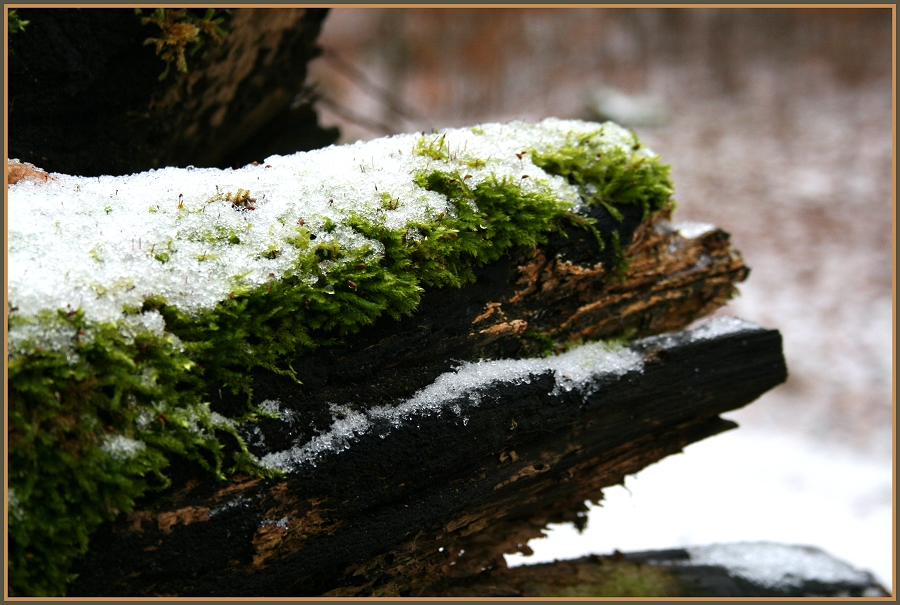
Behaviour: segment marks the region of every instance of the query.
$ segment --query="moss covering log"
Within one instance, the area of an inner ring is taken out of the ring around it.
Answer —
[[[27,179],[10,186],[9,393],[10,578],[14,594],[62,594],[72,560],[86,551],[94,528],[133,510],[138,497],[167,498],[198,476],[210,481],[279,481],[296,470],[291,465],[266,462],[272,447],[311,440],[338,415],[360,414],[411,397],[463,361],[525,358],[559,352],[598,338],[636,338],[682,328],[726,302],[748,271],[722,231],[706,227],[689,237],[669,222],[673,204],[667,168],[630,133],[614,125],[550,120],[397,137],[286,157],[277,156],[239,170],[170,169],[122,177]],[[297,426],[286,427],[271,405],[287,401]],[[271,433],[266,448],[256,447],[253,437],[267,426]]]

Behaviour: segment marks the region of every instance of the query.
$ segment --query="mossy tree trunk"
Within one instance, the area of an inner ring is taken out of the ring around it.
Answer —
[[[315,42],[328,9],[301,8],[271,9],[240,8],[217,12],[227,33],[218,45],[210,39],[195,53],[186,52],[187,72],[171,64],[167,78],[159,79],[168,65],[145,40],[165,36],[157,24],[146,22],[132,9],[97,9],[21,8],[17,14],[28,23],[24,30],[11,36],[9,63],[9,155],[49,171],[88,176],[131,173],[164,166],[232,167],[263,160],[266,156],[323,147],[337,140],[337,131],[319,128],[311,102],[302,100],[308,63],[321,52]],[[185,19],[202,20],[204,9],[191,9]]]

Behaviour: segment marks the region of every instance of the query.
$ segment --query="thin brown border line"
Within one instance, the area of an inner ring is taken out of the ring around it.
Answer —
[[[890,6],[892,10],[893,23],[892,44],[892,50],[894,54],[893,65],[892,82],[896,90],[896,5],[836,5],[825,5],[830,8],[842,8],[848,6],[860,8],[878,8]],[[894,130],[892,136],[892,161],[895,174],[896,174],[896,95],[892,95],[892,115]],[[8,370],[4,364],[4,422],[8,422],[6,400],[8,385]],[[892,268],[894,272],[893,286],[894,306],[894,323],[896,323],[896,256],[892,260]],[[8,514],[7,505],[7,473],[4,473],[4,514]],[[7,233],[6,226],[8,218],[8,207],[4,203],[4,244],[7,244]],[[521,598],[503,598],[494,600],[520,600],[525,601],[542,600],[542,597],[523,597]],[[669,600],[673,601],[692,600],[696,599],[676,597],[660,597],[649,600]],[[5,532],[4,547],[4,560],[8,560],[8,532]],[[896,439],[892,445],[894,457],[892,463],[894,467],[894,476],[896,484]],[[8,115],[8,88],[4,86],[4,110]],[[894,531],[893,542],[896,563],[896,516],[892,521]],[[4,439],[3,449],[4,457],[4,469],[8,463],[7,443]],[[8,49],[8,22],[4,27],[4,45]],[[4,156],[8,150],[8,132],[4,129]],[[430,601],[455,600],[447,597],[423,598],[423,600]],[[4,53],[4,75],[8,74],[8,53]],[[892,222],[892,237],[896,245],[896,217]],[[336,597],[324,597],[329,600],[342,601],[351,601],[357,599]],[[776,8],[792,8],[796,6],[806,8],[812,5],[777,5]],[[343,8],[350,8],[361,6],[368,8],[376,8],[371,5],[357,5],[337,5]],[[8,351],[7,331],[4,327],[4,353]],[[8,595],[8,574],[4,574],[4,593]],[[178,598],[178,600],[213,600],[214,598],[198,597],[200,598]],[[566,8],[570,6],[585,7],[585,5],[546,5],[556,8]],[[896,412],[896,384],[892,384],[894,407]],[[896,331],[893,336],[893,354],[896,359]],[[751,597],[745,598],[736,597],[729,599],[738,601],[751,600],[758,600]],[[892,186],[896,210],[896,181],[893,181]],[[262,7],[271,6],[282,8],[291,5],[249,5]],[[28,5],[40,8],[49,8],[60,5]],[[395,600],[391,598],[371,597],[366,600]],[[276,600],[264,597],[254,597],[253,600],[265,601]],[[578,600],[577,596],[569,598],[561,597],[553,600]],[[89,599],[60,597],[59,599],[74,600],[80,601]],[[798,597],[786,599],[791,601],[798,600],[809,600],[809,598]],[[662,5],[641,5],[640,8],[654,8]],[[7,271],[4,270],[4,285],[8,285]],[[893,494],[893,506],[896,510],[896,490]],[[897,571],[895,566],[892,588],[896,583],[896,577]],[[714,8],[721,5],[699,5],[705,8]],[[415,8],[422,5],[398,5],[403,7]],[[465,8],[473,5],[450,5],[448,6]],[[896,416],[893,427],[894,438],[896,438]],[[524,5],[531,8],[539,8],[545,5]],[[483,8],[489,8],[496,5],[474,5]],[[215,600],[237,600],[231,597],[220,598]],[[8,320],[8,310],[4,308],[4,318]],[[7,258],[4,253],[4,269],[7,268]],[[757,5],[739,5],[738,7],[757,7]],[[877,598],[865,598],[862,600],[884,600]],[[605,7],[614,8],[620,5],[603,5]],[[116,600],[110,598],[92,599],[95,600]],[[298,599],[301,600],[314,600],[315,597]],[[692,6],[677,5],[680,7],[691,8]],[[127,599],[130,600],[146,600],[139,598]],[[896,367],[893,374],[896,381]],[[431,4],[430,8],[439,8]],[[506,8],[510,5],[498,5]],[[385,8],[387,6],[377,6],[377,8]],[[774,7],[771,5],[761,5],[767,7]],[[478,600],[465,598],[461,600]],[[730,8],[736,5],[726,5]],[[68,7],[72,5],[61,5]]]
[[[824,5],[829,8],[855,7],[860,8],[891,8],[893,17],[892,50],[894,54],[892,61],[894,69],[891,77],[895,90],[892,96],[892,115],[894,130],[892,136],[892,164],[896,174],[896,5],[842,5]],[[247,600],[236,597],[175,597],[178,601],[237,600]],[[642,600],[660,601],[723,600],[715,598],[665,597],[656,597]],[[301,601],[326,599],[330,601],[353,601],[358,599],[339,597],[300,597],[292,599]],[[57,597],[49,600],[98,601],[123,600],[112,598],[99,598]],[[892,520],[894,532],[893,539],[895,563],[892,591],[896,596],[896,516]],[[491,600],[514,601],[538,601],[549,599],[540,597],[500,597]],[[896,256],[892,259],[894,307],[894,324],[896,321]],[[4,364],[4,422],[8,422],[6,400],[8,385],[7,368]],[[455,599],[451,597],[428,597],[419,600],[430,601],[462,600],[466,601],[479,600],[478,597]],[[768,8],[819,7],[819,5],[761,5]],[[4,203],[4,244],[7,244],[7,232],[8,206]],[[7,477],[8,473],[4,472],[4,514],[7,514]],[[586,599],[578,597],[550,597],[549,600],[560,601],[575,601]],[[384,8],[396,5],[379,6],[365,5],[337,5],[342,8],[352,8],[360,6],[368,8]],[[725,597],[732,601],[757,601],[759,597]],[[794,597],[779,600],[794,601],[813,601],[816,597]],[[8,87],[4,86],[4,111],[8,116]],[[8,468],[7,443],[4,438],[3,448],[4,458],[4,469]],[[888,599],[885,597],[858,597],[853,600],[878,601]],[[8,561],[8,530],[4,539],[4,561]],[[894,485],[896,482],[896,438],[892,444],[894,458]],[[366,600],[390,601],[397,600],[389,597],[367,597]],[[8,49],[8,22],[4,27],[4,47]],[[280,600],[276,598],[262,597],[251,597],[249,600],[260,601]],[[8,150],[8,132],[4,129],[4,156]],[[159,600],[159,598],[143,598],[135,597],[124,599],[130,601]],[[8,53],[4,53],[4,77],[8,72]],[[4,574],[4,593],[8,598],[8,574]],[[894,217],[892,231],[896,251],[896,221]],[[8,350],[7,332],[4,326],[4,353]],[[895,413],[896,411],[896,383],[892,385]],[[271,6],[280,8],[289,7],[293,5],[247,5],[264,7]],[[893,335],[893,353],[896,360],[896,330]],[[653,8],[672,5],[642,5],[638,8]],[[896,179],[892,184],[895,206],[896,210]],[[598,597],[589,597],[588,600],[606,601],[611,599]],[[27,5],[42,8],[50,8],[60,5]],[[725,7],[750,8],[758,6],[728,5]],[[405,8],[416,8],[423,5],[399,5]],[[556,8],[566,8],[571,5],[546,5]],[[896,511],[896,491],[893,491],[893,506]],[[545,5],[523,5],[530,8],[541,8]],[[715,8],[721,5],[699,5],[704,8]],[[473,5],[450,5],[448,6],[465,8]],[[896,415],[892,431],[896,437]],[[496,5],[474,5],[482,8],[489,8]],[[4,270],[4,285],[7,285],[7,271]],[[698,5],[678,5],[678,7],[691,8]],[[8,310],[4,308],[4,318],[8,320]],[[7,267],[7,257],[4,253],[4,269]],[[610,8],[615,8],[620,5],[601,5]],[[632,598],[618,597],[618,599],[637,600]],[[896,366],[893,373],[896,382]],[[573,5],[582,8],[586,5]],[[513,6],[510,8],[519,8],[523,6]],[[431,4],[430,8],[439,8]],[[498,5],[506,8],[510,5]],[[68,8],[72,5],[61,5]],[[4,523],[8,523],[8,515]]]
[[[897,387],[896,383],[897,375],[897,242],[896,234],[897,222],[897,134],[896,130],[897,124],[896,104],[897,94],[897,67],[896,24],[897,8],[895,4],[892,8],[892,124],[892,245],[893,248],[892,261],[892,358],[894,362],[892,376],[892,433],[894,437],[892,441],[892,470],[893,474],[892,491],[892,543],[893,553],[892,598],[897,599],[897,511],[896,507],[897,452]]]
[[[748,602],[772,601],[781,602],[822,602],[823,598],[829,601],[878,602],[895,602],[894,597],[759,597],[634,597],[627,596],[615,597],[471,597],[460,596],[440,597],[332,597],[320,596],[318,597],[43,597],[42,600],[61,601],[117,602],[122,601],[210,601],[239,602],[251,601],[256,602],[286,602],[290,601],[315,602],[368,602],[372,601],[391,602],[403,601],[416,602],[454,602],[458,601],[475,602],[495,601],[514,602],[681,602],[731,602],[735,601]],[[11,597],[6,600],[34,600],[28,597]]]
[[[4,152],[3,235],[4,250],[3,259],[4,304],[3,343],[4,356],[3,369],[3,426],[6,433],[9,425],[7,400],[8,396],[8,295],[8,187],[8,126],[8,58],[9,52],[8,35],[8,19],[3,24],[3,45],[4,81],[3,93],[4,111],[3,143]],[[9,594],[9,580],[8,565],[9,557],[8,546],[9,542],[8,519],[8,440],[4,434],[3,441],[3,509],[4,528],[3,549],[3,561],[7,571],[3,575],[3,593],[6,599]],[[4,12],[9,11],[4,4]]]
[[[742,4],[734,3],[676,3],[672,2],[624,3],[548,3],[544,2],[520,4],[490,3],[394,3],[376,4],[327,2],[319,3],[281,3],[262,2],[258,3],[224,4],[228,8],[423,8],[453,9],[460,8],[560,8],[566,9],[577,8],[649,9],[654,8],[727,8],[737,9],[746,8],[758,9],[763,8],[784,9],[823,8],[844,9],[848,8],[885,9],[890,8],[895,13],[897,4],[883,3],[809,3],[762,3],[758,2]],[[127,2],[103,3],[31,3],[14,2],[4,4],[5,8],[131,8],[147,7],[147,3]],[[215,8],[222,7],[224,3],[206,2],[198,3],[186,2],[178,3],[165,2],[153,4],[153,7],[166,8]],[[896,23],[893,30],[896,34]]]
[[[603,4],[597,3],[575,4],[440,4],[436,3],[384,4],[345,4],[339,3],[293,4],[250,3],[246,4],[229,4],[229,8],[522,8],[824,8],[892,8],[892,190],[893,205],[892,224],[892,241],[894,248],[892,259],[892,356],[896,363],[896,100],[896,4],[867,3],[803,4],[792,3],[752,4],[727,3],[705,4],[652,3],[642,4]],[[491,597],[492,601],[750,601],[771,600],[764,597]],[[893,472],[892,493],[892,533],[893,558],[892,597],[865,597],[831,598],[836,601],[887,601],[896,599],[896,562],[896,366],[895,362],[892,383],[892,468]],[[50,597],[43,600],[52,601],[158,601],[163,600],[188,601],[286,601],[275,597]],[[22,7],[36,8],[135,8],[139,3],[68,4],[50,3],[11,3],[3,5],[5,10]],[[8,460],[7,439],[3,439],[4,468],[3,503],[4,516],[4,562],[8,564]],[[290,597],[290,601],[396,601],[403,597]],[[482,601],[487,597],[421,597],[413,600],[426,601]],[[4,427],[8,426],[8,363],[4,363]],[[4,57],[4,81],[8,82],[8,21],[3,25]],[[8,305],[4,305],[4,355],[8,362]],[[8,214],[7,191],[4,187],[4,244],[8,246]],[[8,574],[4,574],[4,600],[32,600],[32,597],[10,597],[8,590]],[[8,257],[4,253],[4,301],[8,293]],[[781,597],[778,601],[817,601],[819,597]],[[8,86],[4,85],[4,117],[8,119]],[[4,128],[4,155],[8,160],[8,128]],[[160,3],[157,7],[183,7],[185,3],[176,4]],[[190,4],[196,7],[216,7],[220,4]],[[5,181],[8,167],[4,166]]]

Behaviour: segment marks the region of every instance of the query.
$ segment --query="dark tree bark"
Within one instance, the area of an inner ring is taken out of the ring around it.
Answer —
[[[224,486],[198,480],[189,481],[162,500],[98,531],[88,554],[77,566],[71,596],[128,595],[236,596],[405,595],[428,583],[502,566],[502,553],[519,549],[549,522],[583,521],[584,500],[601,500],[603,489],[698,440],[736,426],[717,415],[745,404],[786,378],[779,334],[760,328],[697,343],[686,333],[667,343],[662,338],[634,346],[646,361],[643,373],[598,379],[590,396],[579,390],[554,392],[553,372],[536,373],[527,384],[496,382],[479,391],[480,404],[464,396],[452,402],[460,411],[420,415],[381,436],[376,428],[351,440],[348,450],[330,452],[279,481],[239,478]]]
[[[164,166],[231,167],[262,160],[267,156],[324,147],[337,139],[337,131],[319,128],[311,103],[294,100],[303,93],[307,64],[321,52],[315,42],[328,9],[233,9],[228,15],[226,39],[219,45],[208,44],[200,53],[188,57],[189,73],[181,73],[173,66],[164,82],[158,79],[166,65],[144,41],[161,33],[153,24],[144,25],[132,9],[73,9],[21,8],[18,14],[30,24],[11,38],[9,62],[9,155],[52,172],[89,176],[131,173]]]
[[[366,418],[364,430],[346,433],[345,448],[333,441],[320,456],[300,461],[279,481],[238,477],[222,486],[185,464],[175,468],[175,486],[127,517],[98,530],[87,556],[78,563],[71,595],[408,595],[431,583],[504,565],[502,553],[520,550],[550,522],[584,522],[584,500],[601,500],[603,489],[693,442],[736,426],[717,415],[744,405],[787,378],[778,332],[754,327],[705,341],[688,334],[649,337],[682,328],[726,302],[748,271],[722,231],[714,229],[691,240],[682,236],[660,215],[624,230],[630,269],[616,279],[603,267],[585,232],[559,236],[534,252],[520,251],[480,270],[476,282],[460,289],[427,292],[417,313],[401,321],[386,319],[355,336],[349,346],[324,349],[291,362],[302,384],[272,373],[257,372],[254,387],[256,400],[277,400],[291,420],[265,419],[243,431],[253,453],[259,456],[307,447],[346,417]],[[533,357],[536,332],[557,341],[614,336],[626,332],[651,338],[630,346],[643,361],[643,372],[596,376],[577,389],[565,390],[552,370],[535,370],[527,381],[502,379],[444,396],[438,408],[408,414],[395,426],[373,412],[376,406],[398,406],[466,360]],[[222,411],[238,403],[211,392],[214,407]]]

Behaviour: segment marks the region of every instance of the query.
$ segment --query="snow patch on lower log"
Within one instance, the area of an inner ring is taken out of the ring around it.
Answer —
[[[680,235],[686,239],[694,239],[704,234],[715,230],[717,226],[708,223],[692,222],[681,222],[672,226]]]
[[[560,354],[543,358],[488,360],[462,364],[454,371],[440,375],[433,383],[415,393],[411,398],[396,405],[378,406],[365,411],[357,411],[347,406],[331,405],[332,425],[309,441],[279,452],[270,453],[261,458],[261,465],[290,472],[306,465],[316,466],[316,461],[326,455],[336,454],[349,449],[356,440],[375,426],[397,428],[416,419],[450,410],[459,417],[463,414],[460,402],[467,400],[470,405],[479,405],[487,388],[493,384],[528,384],[538,375],[552,373],[555,382],[551,395],[578,390],[586,397],[595,393],[603,378],[620,377],[630,372],[643,372],[644,362],[642,351],[649,347],[671,347],[688,340],[710,339],[738,332],[763,329],[755,324],[735,318],[719,317],[692,331],[667,334],[643,339],[629,347],[601,342],[589,343]],[[279,401],[267,401],[266,410],[281,413]],[[388,433],[378,434],[383,438]]]
[[[723,335],[747,331],[760,330],[760,326],[752,322],[735,317],[725,316],[720,316],[712,319],[690,332],[692,342],[716,338]]]
[[[742,542],[686,547],[692,565],[714,565],[724,567],[732,574],[768,588],[798,587],[808,582],[815,581],[828,584],[840,584],[867,585],[873,583],[874,579],[868,572],[861,571],[815,547],[796,545],[788,545],[769,542]]]
[[[435,414],[448,409],[459,416],[463,413],[458,401],[467,399],[471,405],[480,405],[482,398],[482,392],[493,383],[526,384],[535,376],[549,372],[553,373],[555,381],[553,392],[584,390],[586,395],[598,378],[606,376],[621,376],[629,372],[640,372],[643,368],[643,360],[640,354],[630,348],[595,342],[552,357],[515,360],[508,359],[464,363],[455,370],[441,375],[430,385],[420,390],[409,399],[393,406],[379,406],[363,412],[354,411],[346,406],[331,406],[333,421],[330,427],[306,443],[296,445],[287,450],[266,455],[260,461],[264,466],[288,471],[308,464],[315,465],[316,460],[329,453],[339,453],[349,448],[354,440],[368,431],[375,424],[397,428],[415,418]]]

